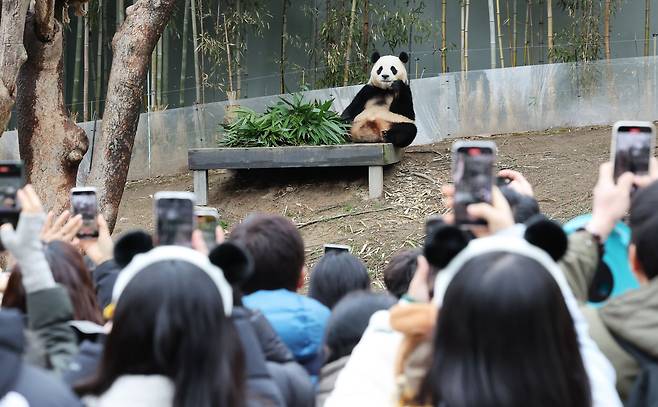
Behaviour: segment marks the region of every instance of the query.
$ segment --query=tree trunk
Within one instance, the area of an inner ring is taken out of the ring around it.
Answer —
[[[351,55],[353,36],[353,32],[356,15],[356,0],[352,0],[349,29],[348,33],[346,51],[346,58],[344,67],[343,80],[343,86],[347,86],[349,81],[349,66],[351,62]]]
[[[650,28],[650,19],[651,13],[650,8],[651,4],[651,0],[646,0],[645,5],[645,25],[644,23],[645,31],[645,39],[644,56],[646,57],[650,55],[649,49],[651,31]]]
[[[20,155],[25,162],[27,181],[33,184],[48,208],[58,212],[68,207],[70,188],[75,186],[78,166],[88,147],[86,135],[71,119],[64,103],[63,90],[62,25],[53,19],[53,28],[47,37],[51,39],[45,42],[38,36],[35,15],[29,14],[25,28],[24,41],[28,56],[28,60],[21,69],[18,77],[17,114],[17,123]],[[42,28],[38,32],[43,33],[48,31]]]
[[[97,115],[100,115],[100,105],[102,86],[102,73],[103,41],[103,26],[102,22],[105,17],[103,11],[103,0],[98,0],[99,14],[98,25],[99,29],[97,39],[96,73],[95,86],[95,92],[94,96],[96,100],[95,107],[95,111]]]
[[[363,11],[363,27],[362,31],[363,47],[363,53],[365,54],[364,63],[364,73],[367,75],[369,72],[369,49],[368,51],[369,43],[369,38],[370,34],[369,29],[369,0],[364,0]]]
[[[549,63],[553,63],[552,53],[553,55],[554,45],[553,22],[552,0],[547,0],[547,30],[548,52],[548,59]],[[610,0],[606,0],[606,4],[609,10]],[[610,32],[606,28],[606,33]],[[609,35],[607,36],[608,40],[609,40]]]
[[[135,134],[137,127],[149,58],[166,24],[171,17],[176,0],[161,0],[157,2],[149,0],[139,0],[127,9],[124,23],[113,39],[113,60],[108,85],[101,133],[96,143],[95,158],[87,183],[97,187],[100,207],[112,230],[114,227],[128,172]]]
[[[286,62],[287,28],[287,16],[288,0],[282,0],[283,3],[282,8],[282,27],[281,44],[280,77],[280,92],[281,94],[285,93],[285,68]]]
[[[6,45],[0,48],[0,137],[5,129],[9,121],[16,98],[16,83],[19,71],[27,58],[26,50],[23,45],[23,40],[25,24],[23,23],[26,18],[29,2],[24,0],[2,0],[2,18],[0,21],[0,41]]]
[[[192,25],[193,47],[194,60],[195,76],[195,89],[196,95],[195,104],[202,103],[201,87],[201,83],[202,79],[201,74],[199,58],[198,36],[197,23],[197,19],[196,4],[197,0],[191,0],[191,15]]]
[[[447,29],[446,31],[447,25],[447,18],[446,14],[447,10],[447,0],[442,0],[442,7],[441,28],[442,32],[441,49],[441,54],[442,72],[445,73],[447,72]]]
[[[493,0],[488,0],[489,22],[489,28],[490,50],[490,60],[491,68],[494,69],[496,68],[496,41],[495,26],[494,7]]]
[[[88,13],[84,18],[83,31],[84,40],[83,61],[83,121],[89,121],[89,38],[90,34],[89,29],[89,18]]]
[[[499,53],[500,63],[500,67],[503,68],[505,67],[503,49],[503,36],[501,24],[500,9],[500,0],[496,0],[496,17],[497,21],[498,41]]]
[[[183,28],[181,40],[182,44],[181,59],[181,66],[179,88],[179,106],[184,106],[185,102],[185,93],[187,64],[188,36],[189,17],[190,13],[189,9],[190,7],[190,0],[185,0],[185,4],[183,24]]]

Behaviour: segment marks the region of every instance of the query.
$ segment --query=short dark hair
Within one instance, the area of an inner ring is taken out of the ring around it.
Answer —
[[[375,293],[364,291],[354,291],[343,297],[335,306],[327,323],[325,338],[325,345],[328,353],[326,363],[329,363],[351,354],[353,349],[359,342],[369,323],[370,318],[376,311],[388,309],[396,303],[396,299],[388,294],[384,293]]]
[[[591,395],[588,377],[584,367],[573,321],[559,286],[548,270],[535,260],[521,255],[502,252],[493,252],[473,258],[462,267],[448,287],[437,323],[432,361],[419,393],[419,401],[433,405],[462,406],[506,405],[510,407],[591,406]]]
[[[56,240],[44,245],[44,254],[49,265],[55,281],[66,289],[72,303],[75,320],[85,320],[100,324],[104,323],[93,283],[88,269],[80,252],[70,244]],[[18,309],[26,313],[26,294],[22,284],[22,276],[20,267],[16,266],[11,272],[6,291],[2,301],[2,307]]]
[[[417,265],[417,257],[422,254],[422,249],[411,249],[397,252],[390,260],[383,272],[384,282],[387,290],[396,297],[401,298],[408,290],[409,285],[415,273]]]
[[[368,290],[370,287],[370,278],[366,267],[360,259],[353,255],[347,252],[334,252],[332,251],[327,253],[321,258],[313,269],[310,276],[309,293],[309,297],[313,298],[331,309],[342,298],[348,293],[357,290]]]
[[[279,215],[256,214],[250,216],[232,230],[230,235],[229,240],[242,245],[252,256],[254,263],[254,271],[252,275],[243,286],[244,293],[248,294],[260,290],[287,289],[291,291],[296,291],[304,264],[304,242],[298,229],[289,219]]]
[[[165,260],[150,265],[136,275],[128,284],[117,302],[113,320],[113,327],[107,338],[101,362],[96,375],[90,382],[76,387],[78,394],[103,394],[121,376],[126,374],[149,375],[164,375],[171,379],[174,385],[174,396],[173,405],[182,407],[211,406],[243,406],[245,398],[245,370],[243,350],[237,331],[232,322],[225,314],[222,298],[211,278],[199,268],[185,261]]]
[[[646,187],[637,191],[632,201],[630,211],[630,224],[632,240],[637,249],[637,257],[647,278],[652,279],[658,276],[658,214],[655,209],[658,208],[658,181]]]

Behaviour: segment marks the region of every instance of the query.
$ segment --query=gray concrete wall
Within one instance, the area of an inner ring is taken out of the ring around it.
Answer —
[[[608,63],[601,61],[587,65],[567,64],[541,65],[445,74],[437,77],[413,80],[411,83],[419,132],[414,144],[427,144],[446,138],[471,136],[485,134],[542,130],[550,128],[610,124],[618,120],[658,120],[658,57],[618,59]],[[219,124],[223,121],[226,101],[193,107],[175,109],[140,115],[129,176],[131,180],[179,173],[187,170],[187,150],[189,146],[209,147],[216,146],[219,139]],[[334,99],[333,108],[340,113],[350,102],[361,86],[310,91],[304,95],[309,99]],[[0,140],[0,159],[15,159],[18,155],[16,132],[6,132]],[[278,95],[240,100],[239,104],[261,112],[268,105],[276,102]],[[100,121],[96,125],[95,136],[93,121],[80,124],[87,131],[90,141],[100,136]],[[80,166],[79,182],[83,183],[89,167],[90,152]]]

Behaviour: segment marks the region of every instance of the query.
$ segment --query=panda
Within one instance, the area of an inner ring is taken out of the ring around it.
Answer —
[[[404,64],[408,61],[408,54],[403,52],[398,56],[390,55],[382,56],[376,51],[372,56],[373,66],[369,81],[358,93],[341,115],[342,119],[352,124],[350,134],[353,142],[390,142],[396,147],[406,147],[412,143],[417,133],[411,90],[408,81],[407,71]]]

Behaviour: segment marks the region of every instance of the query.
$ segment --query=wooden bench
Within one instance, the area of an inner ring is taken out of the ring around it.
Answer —
[[[383,167],[400,161],[403,153],[403,149],[397,149],[390,143],[370,143],[368,144],[351,144],[332,146],[267,147],[245,148],[207,148],[189,149],[188,154],[189,169],[193,171],[194,191],[197,197],[197,205],[208,205],[208,169],[249,169],[282,168],[335,167],[358,166],[367,166],[369,177],[369,198],[377,198],[383,195]]]

